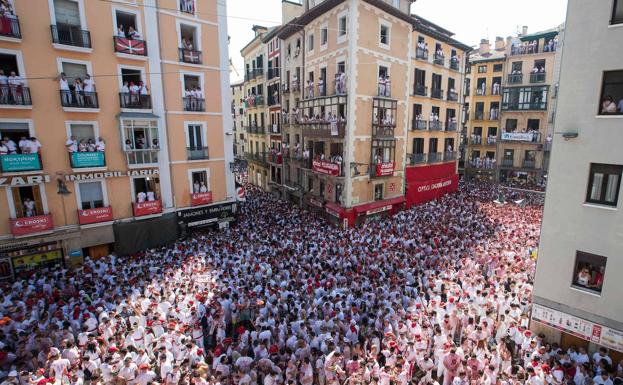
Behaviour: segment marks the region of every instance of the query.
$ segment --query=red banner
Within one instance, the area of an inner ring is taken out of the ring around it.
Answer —
[[[393,175],[395,166],[395,162],[391,162],[387,163],[381,163],[376,165],[376,176],[389,176]]]
[[[312,166],[313,171],[328,175],[335,176],[340,176],[340,165],[334,163],[322,161],[314,160]]]
[[[19,236],[31,234],[45,231],[52,230],[54,226],[53,223],[52,217],[49,213],[48,215],[44,215],[26,218],[10,219],[10,223],[11,233],[15,236]]]
[[[111,221],[113,220],[112,208],[110,207],[93,208],[95,209],[78,210],[78,218],[81,225],[91,224],[95,223]]]
[[[408,183],[406,194],[408,206],[409,207],[414,204],[421,204],[438,198],[446,194],[451,193],[456,191],[458,187],[458,175],[452,175],[454,176],[444,178]]]
[[[140,55],[145,56],[146,54],[145,45],[145,41],[141,40],[134,40],[120,37],[116,37],[115,44],[116,52],[135,55]]]
[[[160,200],[153,201],[139,202],[133,204],[133,209],[135,217],[157,214],[162,212],[162,206]]]
[[[195,193],[191,194],[191,205],[194,206],[203,205],[212,203],[212,192],[204,192],[200,193]]]

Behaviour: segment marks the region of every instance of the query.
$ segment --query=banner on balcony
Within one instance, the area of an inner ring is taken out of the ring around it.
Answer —
[[[394,162],[390,162],[386,163],[381,163],[376,165],[376,176],[389,176],[393,175],[395,164]]]
[[[15,236],[20,236],[46,231],[53,229],[53,223],[51,215],[42,215],[39,216],[24,218],[11,219],[10,222],[11,233]]]
[[[142,216],[158,214],[162,212],[162,206],[160,200],[156,200],[154,201],[138,202],[134,203],[134,216],[139,217],[137,216]]]
[[[199,53],[196,51],[189,50],[185,49],[183,52],[184,59],[186,62],[193,63],[199,63],[200,61]]]
[[[79,223],[82,225],[111,221],[113,220],[112,208],[110,207],[93,208],[95,209],[78,210]]]
[[[33,270],[37,268],[47,268],[62,264],[63,256],[62,250],[56,249],[57,250],[52,250],[24,256],[14,257],[12,259],[13,268],[15,275]]]
[[[5,172],[17,172],[24,171],[41,170],[41,164],[40,159],[38,154],[9,154],[0,156],[2,171]]]
[[[104,152],[99,151],[97,152],[75,152],[71,153],[72,161],[72,168],[102,167],[105,166]]]
[[[510,132],[505,132],[501,135],[502,140],[517,141],[525,141],[532,142],[536,134],[532,133]]]
[[[314,160],[312,166],[313,171],[332,176],[336,176],[340,175],[340,165],[334,163],[322,161]]]
[[[202,192],[198,193],[193,193],[191,196],[191,205],[194,206],[203,205],[212,203],[212,192]]]
[[[336,121],[332,121],[330,124],[331,136],[337,136],[339,135],[339,131],[337,122]]]
[[[139,40],[134,40],[125,38],[117,37],[115,41],[116,47],[116,52],[134,55],[146,55],[145,46],[145,41]]]

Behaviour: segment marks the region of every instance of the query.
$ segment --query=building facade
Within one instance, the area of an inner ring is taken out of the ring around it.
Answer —
[[[244,85],[242,81],[231,85],[231,94],[232,96],[231,111],[233,123],[233,134],[234,138],[233,143],[233,154],[235,159],[244,159],[244,154],[246,146],[246,129],[244,125],[245,119],[244,121],[245,114],[243,97],[244,99]]]
[[[551,341],[559,341],[565,349],[571,344],[587,347],[591,352],[600,347],[609,348],[614,363],[623,358],[623,288],[619,281],[619,274],[623,269],[622,203],[620,193],[623,164],[623,154],[615,144],[623,142],[623,69],[623,48],[619,43],[623,38],[623,3],[619,1],[606,1],[589,4],[580,0],[571,0],[568,5],[558,102],[548,183],[534,289],[531,328],[548,335]],[[584,28],[589,21],[592,28]]]
[[[7,27],[0,34],[0,68],[13,84],[0,99],[0,135],[7,140],[7,151],[2,151],[0,181],[6,196],[0,203],[4,219],[0,224],[0,254],[17,274],[39,263],[56,263],[71,256],[101,256],[113,249],[121,253],[175,239],[178,233],[199,224],[194,218],[212,222],[207,209],[233,200],[235,189],[229,163],[233,162],[229,78],[220,68],[228,68],[226,8],[222,3],[166,0],[157,2],[149,0],[140,5],[129,2],[96,2],[81,0],[40,0],[42,7],[29,7],[31,2],[11,1],[12,14],[2,18]]]

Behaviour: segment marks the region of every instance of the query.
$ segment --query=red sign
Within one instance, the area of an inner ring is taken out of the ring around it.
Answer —
[[[602,327],[599,325],[593,325],[591,340],[595,343],[599,343],[601,339],[602,331]]]
[[[203,192],[199,193],[195,193],[191,194],[191,205],[194,206],[203,205],[212,203],[212,192]]]
[[[112,208],[110,207],[93,208],[95,209],[78,210],[78,218],[81,225],[91,224],[95,223],[111,221],[113,220]]]
[[[395,192],[396,188],[396,187],[395,183],[392,182],[391,184],[390,182],[389,189],[391,192]]]
[[[420,204],[439,198],[444,195],[456,191],[458,187],[458,175],[453,175],[455,176],[425,181],[420,181],[408,183],[407,187],[406,196],[408,204],[408,207],[415,204]]]
[[[334,163],[322,161],[314,160],[312,166],[313,171],[328,175],[335,176],[340,175],[340,165]]]
[[[162,212],[162,206],[160,200],[156,200],[154,201],[138,202],[133,204],[134,217],[157,214]]]
[[[244,187],[241,186],[237,188],[237,200],[240,201],[246,201],[245,191]]]
[[[49,213],[48,215],[44,215],[26,218],[10,219],[10,223],[11,233],[15,236],[21,236],[50,230],[54,229],[52,217]]]
[[[140,55],[145,56],[146,54],[145,45],[145,41],[141,40],[134,40],[120,37],[116,37],[115,44],[116,52],[135,55]]]
[[[389,176],[393,175],[395,166],[395,162],[391,162],[387,163],[381,163],[376,165],[376,176]]]

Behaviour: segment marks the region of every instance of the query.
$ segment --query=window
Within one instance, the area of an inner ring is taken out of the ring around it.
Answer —
[[[343,16],[339,18],[338,25],[338,37],[345,36],[347,33],[347,20],[346,16]]]
[[[204,193],[210,191],[209,181],[207,173],[204,169],[203,171],[191,171],[192,190],[193,194]]]
[[[323,27],[321,30],[321,46],[326,46],[328,41],[328,27]]]
[[[503,64],[494,64],[493,67],[493,72],[502,72],[503,70]]]
[[[133,179],[134,195],[134,202],[155,201],[160,199],[160,191],[159,178],[149,177],[138,177]]]
[[[375,201],[382,200],[383,198],[383,196],[384,184],[375,184],[374,187],[374,199]]]
[[[12,195],[16,218],[31,217],[43,215],[45,214],[43,204],[40,185],[32,185],[34,186],[15,187],[11,188]]]
[[[601,103],[599,109],[599,114],[603,115],[608,114],[610,115],[615,114],[623,114],[623,70],[617,71],[604,71],[601,96]],[[622,4],[623,0],[621,0]]]
[[[311,33],[308,37],[308,51],[310,51],[310,52],[314,50],[314,35],[312,34]]]
[[[128,159],[128,163],[132,165],[139,164],[158,163],[159,142],[157,120],[121,120],[123,147]]]
[[[389,46],[390,38],[390,29],[389,25],[385,24],[381,24],[380,29],[380,45],[385,46]]]
[[[580,251],[577,251],[573,276],[572,281],[572,287],[578,288],[599,294],[601,294],[605,273],[607,258],[605,257]]]
[[[482,65],[478,66],[478,73],[486,73],[487,71],[487,65]]]
[[[505,88],[503,90],[503,95],[502,110],[547,110],[548,88],[546,85],[541,87],[527,87]]]
[[[517,129],[518,121],[517,119],[506,119],[505,131],[508,132],[513,132]]]
[[[104,207],[105,206],[102,188],[102,183],[98,181],[96,182],[91,182],[79,183],[78,186],[81,208],[83,210],[98,208]]]
[[[593,203],[616,207],[617,206],[623,168],[623,165],[615,165],[591,163],[590,170],[588,188],[586,200],[589,203]]]
[[[613,13],[612,17],[611,24],[618,24],[623,23],[623,0],[614,0],[613,9]]]
[[[400,8],[400,0],[393,0],[393,6],[396,8]]]
[[[195,0],[181,0],[179,1],[180,11],[183,12],[193,14],[195,13]]]
[[[187,126],[188,144],[188,159],[191,160],[208,159],[208,149],[206,145],[205,135],[204,130],[204,126],[201,124],[190,124]]]

